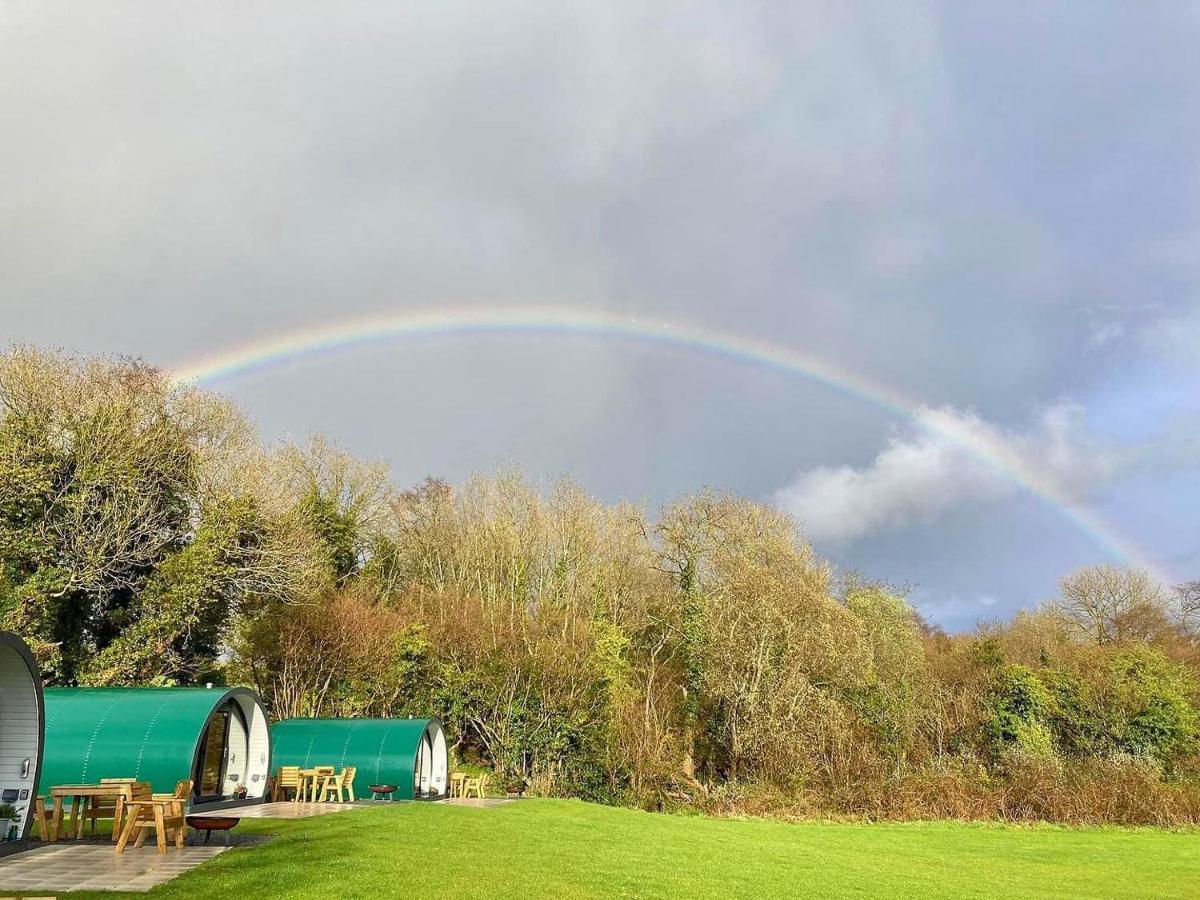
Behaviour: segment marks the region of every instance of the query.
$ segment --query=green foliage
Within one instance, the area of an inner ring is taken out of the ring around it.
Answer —
[[[1197,696],[1195,679],[1184,667],[1167,659],[1160,651],[1150,647],[1134,646],[1120,651],[1111,658],[1112,700],[1121,728],[1115,737],[1118,748],[1133,755],[1148,755],[1168,766],[1175,760],[1196,752],[1200,738],[1200,716],[1193,700]]]
[[[145,587],[131,606],[128,622],[117,637],[95,656],[80,674],[80,683],[97,686],[146,683],[153,680],[161,684],[186,684],[206,681],[221,649],[223,634],[240,598],[241,576],[247,567],[247,557],[261,540],[261,526],[251,501],[244,499],[215,504],[207,510],[190,543],[167,555],[148,579]]]
[[[864,725],[870,729],[883,752],[894,761],[900,762],[911,749],[923,713],[922,700],[928,675],[925,666],[924,652],[914,611],[905,600],[880,585],[852,584],[846,594],[844,603],[861,624],[871,650],[871,667],[866,685],[852,687],[847,693],[849,702],[861,717]]]
[[[1084,756],[1108,752],[1113,748],[1107,737],[1108,727],[1102,720],[1100,705],[1089,683],[1080,674],[1056,668],[1046,668],[1038,676],[1051,697],[1047,724],[1057,745],[1065,755]]]
[[[404,628],[394,635],[386,650],[369,670],[348,667],[345,674],[334,679],[330,687],[330,702],[339,709],[340,715],[349,717],[386,715],[399,716],[408,715],[421,716],[429,714],[434,694],[431,646],[424,625],[418,624]],[[397,701],[382,709],[378,708],[378,698],[382,695],[396,697]]]
[[[1008,746],[1032,756],[1050,756],[1055,750],[1047,719],[1052,707],[1053,697],[1033,671],[1021,665],[1008,664],[996,673],[988,699],[989,716],[986,722],[986,730],[993,754],[998,755]]]
[[[985,638],[985,639],[973,641],[971,645],[971,655],[974,665],[985,670],[993,670],[1001,668],[1005,663],[1003,650],[999,642],[994,638]]]
[[[332,573],[338,583],[343,583],[358,570],[360,563],[360,542],[362,538],[355,515],[340,506],[337,497],[322,492],[317,486],[313,486],[301,500],[298,506],[298,513],[302,520],[318,539]]]
[[[95,367],[21,351],[0,358],[0,568],[6,624],[33,635],[35,648],[53,677],[71,681],[95,650],[104,648],[126,625],[129,606],[159,560],[187,540],[198,485],[194,441],[187,422],[172,410],[173,396],[154,372],[132,362]]]

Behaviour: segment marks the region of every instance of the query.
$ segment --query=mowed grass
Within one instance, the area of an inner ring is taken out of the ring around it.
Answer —
[[[527,800],[489,809],[415,803],[382,805],[305,820],[245,820],[238,831],[275,835],[269,843],[234,849],[149,894],[75,893],[71,897],[238,898],[365,898],[418,896],[440,898],[609,898],[851,897],[1066,898],[1200,897],[1200,834],[1140,830],[1019,827],[949,823],[879,824],[782,823],[659,815],[569,801]]]

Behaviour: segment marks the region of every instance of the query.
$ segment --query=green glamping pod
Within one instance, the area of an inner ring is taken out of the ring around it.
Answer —
[[[315,718],[282,720],[272,727],[275,766],[309,766],[330,765],[339,769],[350,766],[356,767],[355,792],[357,798],[370,798],[370,785],[394,785],[396,799],[439,799],[447,795],[448,755],[444,732],[439,721],[419,719],[349,719]]]
[[[43,752],[44,710],[40,672],[30,651],[18,636],[0,632],[0,804],[13,806],[17,817],[0,819],[0,855],[7,849],[16,849],[27,836],[31,825],[33,802],[37,795],[39,775]]]
[[[256,693],[244,688],[46,688],[46,738],[42,785],[95,783],[104,778],[132,777],[150,783],[154,792],[172,792],[180,780],[191,779],[194,783],[190,810],[200,812],[263,802],[271,761],[271,741],[267,715]]]

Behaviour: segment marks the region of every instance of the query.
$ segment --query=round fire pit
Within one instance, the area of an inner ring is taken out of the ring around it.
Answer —
[[[186,824],[197,831],[206,831],[205,844],[208,844],[213,831],[223,832],[225,845],[229,845],[229,831],[240,823],[239,817],[225,816],[211,816],[195,815],[186,817]]]
[[[397,789],[397,785],[383,784],[370,785],[369,789],[372,794],[372,799],[379,800],[383,800],[385,794],[388,801],[393,800],[392,796]]]

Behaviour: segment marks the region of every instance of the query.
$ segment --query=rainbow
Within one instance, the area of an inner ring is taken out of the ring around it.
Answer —
[[[1044,472],[1029,465],[1002,437],[960,427],[951,417],[932,415],[926,407],[893,386],[794,348],[692,323],[564,308],[520,307],[493,309],[462,307],[395,313],[323,324],[256,340],[175,368],[169,374],[179,383],[209,386],[307,357],[405,338],[465,335],[546,335],[617,339],[672,347],[797,376],[895,415],[919,421],[923,426],[959,444],[1010,481],[1049,504],[1111,557],[1146,569],[1166,585],[1172,580],[1152,563],[1149,556],[1116,531],[1111,524],[1067,492]]]

